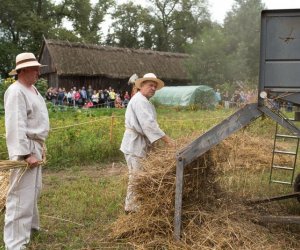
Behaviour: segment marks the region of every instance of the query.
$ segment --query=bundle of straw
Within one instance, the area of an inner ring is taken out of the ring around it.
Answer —
[[[247,157],[248,146],[243,139],[248,136],[244,134],[239,137],[232,137],[211,150],[194,162],[184,168],[184,184],[182,216],[182,240],[178,242],[173,241],[173,228],[176,172],[175,149],[161,149],[151,153],[143,163],[143,171],[138,174],[134,188],[136,195],[136,200],[140,206],[137,212],[129,215],[121,215],[112,226],[110,236],[114,240],[123,240],[137,248],[144,249],[234,249],[281,249],[287,242],[277,240],[283,238],[278,235],[270,235],[268,229],[252,222],[258,215],[253,208],[243,202],[240,197],[226,191],[220,179],[223,170],[222,165],[228,162],[232,156],[232,148],[238,148],[238,152],[244,152],[238,155],[254,167],[258,161],[264,167],[265,152],[258,151],[260,140],[250,141],[257,152],[256,157]],[[178,141],[179,146],[184,146],[194,138],[191,137]],[[287,243],[291,245],[298,244],[296,240]],[[226,167],[236,165],[232,163]]]
[[[18,161],[4,160],[0,160],[0,211],[4,209],[7,192],[8,188],[9,180],[9,174],[10,174],[8,170],[19,168],[23,168],[25,172],[26,168],[27,170],[28,164],[24,161]],[[21,179],[22,175],[22,173],[20,176]]]
[[[0,211],[2,211],[5,205],[6,197],[8,189],[9,179],[9,172],[7,171],[0,171]]]
[[[0,160],[0,171],[9,170],[11,169],[28,167],[28,164],[24,161],[20,161],[4,160]]]

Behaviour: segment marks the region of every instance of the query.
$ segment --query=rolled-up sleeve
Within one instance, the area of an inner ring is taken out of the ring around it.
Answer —
[[[139,112],[136,112],[136,115],[143,132],[150,142],[151,144],[166,135],[165,134],[160,128],[156,120],[156,114],[154,108],[152,108],[151,103],[147,101],[143,101],[139,103],[141,107],[138,107]]]

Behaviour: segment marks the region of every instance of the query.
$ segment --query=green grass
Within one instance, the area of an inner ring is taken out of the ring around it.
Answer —
[[[124,249],[125,243],[111,243],[107,241],[108,227],[115,220],[119,214],[123,212],[123,205],[125,193],[126,181],[124,175],[109,175],[101,168],[90,167],[88,172],[83,170],[77,171],[67,170],[60,172],[53,173],[49,172],[44,174],[43,183],[44,186],[42,195],[39,201],[39,207],[41,218],[41,227],[48,232],[41,232],[33,238],[28,249],[101,249],[105,247],[113,247],[113,249]],[[0,227],[3,228],[3,213],[0,219]],[[2,234],[0,234],[0,240],[2,243]]]
[[[92,164],[109,162],[113,160],[120,160],[123,156],[119,149],[124,131],[124,119],[125,109],[90,109],[86,110],[78,109],[73,109],[61,110],[57,107],[49,109],[51,131],[46,142],[47,150],[47,168],[55,170],[59,170],[76,166],[90,165]],[[167,109],[158,108],[158,120],[161,128],[169,135],[176,139],[176,138],[196,132],[200,134],[230,115],[234,111],[230,110],[204,111],[202,110],[197,111]],[[5,142],[5,138],[0,137],[0,155],[1,159],[7,159],[7,152]],[[0,135],[4,135],[4,118],[0,115]]]
[[[43,180],[44,187],[39,203],[41,219],[41,226],[48,231],[34,236],[28,249],[41,249],[45,250],[60,249],[72,250],[81,249],[127,249],[131,248],[124,242],[111,242],[108,237],[109,227],[123,211],[123,206],[126,190],[126,169],[119,147],[124,130],[124,110],[101,109],[97,110],[68,111],[54,110],[50,111],[51,128],[64,127],[86,122],[94,122],[81,125],[59,129],[51,131],[47,144],[48,150],[48,161]],[[169,109],[158,108],[158,118],[161,128],[174,138],[178,138],[193,133],[202,133],[232,114],[233,110],[197,111]],[[275,195],[290,192],[292,187],[277,185],[269,185],[269,168],[257,170],[251,170],[232,169],[223,173],[221,183],[228,192],[235,193],[245,198],[263,197],[267,195]],[[245,129],[248,133],[270,139],[274,136],[275,124],[271,120],[260,118]],[[299,214],[300,206],[295,200],[286,202],[280,202],[283,213]],[[0,152],[6,152],[4,137],[0,139]],[[4,213],[0,217],[0,227],[3,228]],[[113,126],[111,125],[113,112],[115,116]],[[0,133],[4,133],[4,126],[0,126]],[[0,115],[0,124],[3,125],[4,119]],[[117,162],[118,167],[113,167],[111,162]],[[112,141],[110,141],[110,130],[112,126]],[[2,159],[8,156],[3,153]],[[0,242],[2,242],[2,234],[0,234]]]

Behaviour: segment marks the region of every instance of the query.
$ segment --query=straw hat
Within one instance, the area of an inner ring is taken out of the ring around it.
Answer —
[[[33,53],[31,53],[25,52],[27,53],[22,53],[17,55],[16,58],[16,68],[9,72],[9,75],[15,75],[17,74],[17,70],[28,67],[33,67],[37,66],[42,67],[47,65],[41,65],[37,60]]]
[[[140,78],[135,81],[135,86],[139,89],[140,89],[143,82],[148,81],[152,81],[157,83],[157,90],[162,89],[160,88],[164,87],[164,82],[156,77],[156,75],[152,73],[148,73],[144,75],[143,78]]]

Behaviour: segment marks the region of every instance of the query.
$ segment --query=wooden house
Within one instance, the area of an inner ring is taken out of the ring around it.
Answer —
[[[154,73],[168,85],[182,85],[187,84],[190,80],[184,66],[184,61],[189,57],[188,54],[163,52],[148,50],[121,48],[79,43],[73,43],[66,41],[50,40],[44,39],[39,58],[40,63],[48,66],[41,68],[41,77],[48,80],[49,86],[56,87],[65,87],[67,91],[74,86],[80,88],[83,86],[87,87],[91,85],[93,89],[104,89],[110,86],[117,90],[129,90],[128,79],[135,73],[140,77],[149,72]]]

